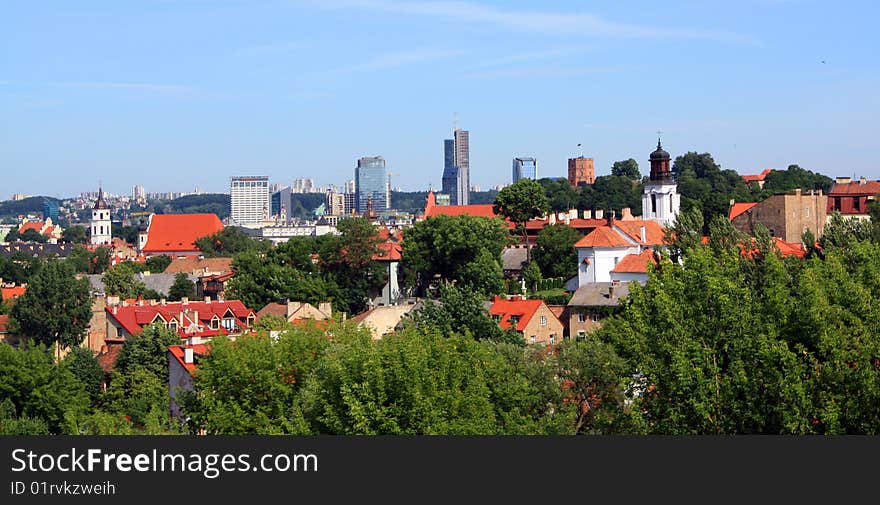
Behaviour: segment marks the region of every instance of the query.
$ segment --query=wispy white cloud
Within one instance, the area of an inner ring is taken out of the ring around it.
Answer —
[[[309,45],[301,42],[280,42],[278,43],[264,44],[245,47],[235,50],[234,54],[241,56],[264,56],[285,54],[307,48]]]
[[[54,84],[61,86],[71,88],[102,89],[111,89],[137,91],[156,94],[173,95],[188,95],[200,93],[200,90],[192,86],[138,82],[117,82],[95,81],[65,81]]]
[[[601,74],[615,72],[622,70],[622,67],[562,66],[522,66],[522,67],[481,70],[469,72],[464,72],[459,76],[465,79],[512,78],[537,78],[560,77],[589,74]]]
[[[583,12],[555,12],[531,10],[511,10],[474,2],[451,0],[410,1],[372,0],[304,0],[296,3],[322,8],[337,9],[358,9],[410,15],[444,18],[461,22],[490,24],[510,29],[561,34],[577,34],[585,36],[713,40],[717,41],[755,45],[760,43],[755,37],[729,31],[678,27],[665,28],[612,21],[595,14]]]
[[[464,53],[462,50],[438,48],[432,48],[419,48],[408,50],[391,52],[379,55],[365,61],[344,68],[339,71],[343,72],[360,72],[381,70],[423,63],[458,56]]]
[[[566,56],[569,56],[583,52],[585,48],[572,48],[558,48],[534,51],[526,51],[485,60],[463,68],[466,71],[471,71],[515,64],[531,63],[537,61],[556,59]]]

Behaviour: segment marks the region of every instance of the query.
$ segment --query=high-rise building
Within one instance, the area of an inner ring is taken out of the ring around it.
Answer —
[[[315,192],[315,186],[313,178],[299,178],[293,180],[292,193],[310,193]]]
[[[135,185],[133,188],[133,199],[137,201],[142,201],[146,199],[146,194],[145,189],[143,185]]]
[[[442,179],[442,192],[450,195],[451,205],[469,205],[469,132],[455,127],[453,139],[444,139],[444,169]]]
[[[332,190],[328,190],[326,194],[327,196],[327,208],[330,215],[337,216],[345,215],[345,194]]]
[[[386,160],[381,157],[362,157],[358,161],[355,173],[356,200],[356,211],[360,213],[366,213],[369,205],[373,211],[377,213],[387,211],[387,193]]]
[[[271,210],[270,203],[268,176],[233,176],[231,180],[230,193],[231,199],[231,211],[230,218],[233,224],[239,225],[258,224],[268,219]]]
[[[527,179],[537,180],[538,176],[537,171],[537,163],[535,158],[529,157],[518,157],[513,158],[512,171],[512,182],[514,183],[523,178],[529,178]]]
[[[291,215],[291,208],[292,202],[291,198],[292,192],[290,187],[284,187],[272,193],[271,198],[271,212],[272,216],[276,217],[279,221],[284,222],[290,221]]]
[[[591,185],[595,182],[594,159],[581,156],[580,157],[568,159],[568,179],[571,186],[576,187],[583,185]]]
[[[44,221],[51,218],[53,224],[57,224],[59,220],[59,203],[57,200],[49,199],[44,199],[43,204],[43,219]]]

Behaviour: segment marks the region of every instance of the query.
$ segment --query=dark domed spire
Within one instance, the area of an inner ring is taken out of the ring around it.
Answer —
[[[109,207],[108,206],[103,197],[103,192],[101,187],[99,187],[99,191],[98,198],[93,208],[96,209],[106,209]]]
[[[670,184],[674,182],[670,167],[670,154],[663,149],[660,138],[658,137],[657,149],[650,154],[650,162],[651,166],[650,175],[650,181],[665,184]]]

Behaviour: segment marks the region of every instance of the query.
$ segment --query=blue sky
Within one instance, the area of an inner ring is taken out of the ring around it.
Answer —
[[[451,135],[454,113],[471,137],[471,182],[486,187],[509,181],[513,156],[536,156],[541,176],[564,176],[567,157],[576,155],[579,142],[603,175],[615,160],[636,157],[644,174],[658,129],[673,156],[692,150],[712,153],[721,166],[749,174],[794,163],[831,175],[854,175],[880,179],[880,147],[876,122],[880,115],[880,39],[875,25],[880,16],[878,2],[805,0],[579,1],[211,0],[81,1],[5,2],[0,22],[0,199],[17,192],[66,196],[93,189],[100,179],[110,192],[127,193],[139,182],[150,192],[194,189],[226,193],[231,175],[262,174],[287,185],[297,177],[311,177],[321,185],[350,179],[358,156],[382,155],[405,191],[439,187],[443,161],[442,141]]]

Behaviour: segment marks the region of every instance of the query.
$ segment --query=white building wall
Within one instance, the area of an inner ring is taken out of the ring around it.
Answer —
[[[680,206],[680,194],[677,193],[677,184],[650,184],[645,186],[642,201],[642,218],[646,220],[652,220],[657,222],[663,226],[668,227],[673,224],[679,212]],[[656,213],[652,209],[652,194],[656,199]]]
[[[612,281],[611,272],[619,261],[629,254],[639,254],[641,251],[638,245],[627,247],[605,248],[578,248],[578,285],[581,286],[587,284]],[[584,263],[584,258],[589,258],[590,262],[588,265]]]

